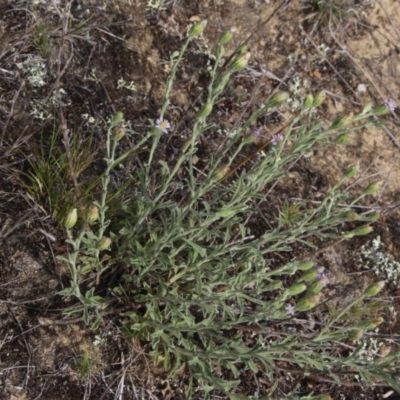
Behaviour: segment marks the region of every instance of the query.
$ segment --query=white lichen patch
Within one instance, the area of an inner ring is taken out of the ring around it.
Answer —
[[[381,236],[377,236],[372,242],[362,246],[358,254],[357,260],[358,268],[367,268],[373,270],[377,276],[384,279],[389,282],[396,284],[398,283],[400,276],[400,263],[392,258],[388,253],[384,251],[384,245],[381,240]]]
[[[21,70],[25,74],[27,79],[31,86],[36,87],[42,87],[46,85],[45,81],[47,77],[47,68],[45,62],[45,60],[40,57],[30,54],[26,57],[26,60],[20,63],[16,63],[17,68]]]
[[[166,8],[164,5],[164,0],[148,0],[147,4],[147,8],[150,9],[158,11],[165,10]]]
[[[328,46],[323,43],[316,47],[316,54],[309,56],[308,59],[309,62],[316,62],[319,64],[323,63],[327,58],[329,53],[330,49]]]
[[[85,124],[90,125],[92,125],[96,123],[96,119],[92,116],[86,113],[87,114],[81,114],[82,119],[85,121]]]
[[[41,105],[36,103],[32,105],[30,113],[34,118],[39,120],[44,121],[49,120],[53,118],[52,114],[45,110],[41,109]]]
[[[217,132],[219,135],[228,137],[229,138],[234,138],[237,134],[236,130],[230,130],[222,129],[218,129]]]
[[[117,83],[117,89],[121,89],[125,88],[132,91],[137,91],[137,88],[133,81],[129,82],[130,83],[126,82],[123,78],[120,78]]]
[[[64,106],[69,105],[72,103],[71,102],[66,100],[67,98],[67,92],[62,88],[61,88],[57,91],[58,90],[53,91],[53,92],[50,98],[50,102],[53,106],[57,106],[61,105]]]
[[[361,341],[360,346],[356,351],[354,355],[360,361],[366,364],[372,363],[375,360],[380,357],[380,350],[385,343],[381,342],[374,338],[369,338]]]
[[[290,96],[287,103],[291,111],[295,112],[301,109],[303,104],[303,100],[308,84],[308,80],[303,80],[297,76],[290,81],[288,87]]]

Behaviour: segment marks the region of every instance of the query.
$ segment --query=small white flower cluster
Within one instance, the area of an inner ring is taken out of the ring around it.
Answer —
[[[45,80],[47,76],[47,70],[45,62],[42,58],[29,54],[26,59],[26,60],[20,63],[16,63],[17,68],[27,75],[27,78],[32,87],[42,87],[46,85]]]
[[[392,283],[397,284],[400,278],[400,263],[397,261],[392,259],[386,252],[382,251],[384,246],[379,235],[376,238],[372,240],[371,244],[367,244],[362,246],[359,252],[358,264],[359,268],[365,266],[373,270],[377,276],[381,277]]]

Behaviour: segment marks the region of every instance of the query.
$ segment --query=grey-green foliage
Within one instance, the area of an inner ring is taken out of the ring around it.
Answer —
[[[368,192],[350,200],[345,181],[354,176],[354,169],[348,170],[319,203],[310,204],[306,200],[296,207],[296,218],[289,223],[279,208],[269,210],[269,226],[260,236],[249,232],[248,218],[256,211],[257,201],[269,201],[266,192],[297,160],[312,149],[325,148],[342,140],[344,134],[372,123],[371,117],[384,111],[382,107],[374,111],[368,107],[356,116],[337,118],[329,127],[316,118],[312,110],[323,102],[323,96],[307,96],[302,111],[291,120],[284,131],[282,144],[264,147],[265,158],[254,155],[243,171],[239,169],[233,179],[228,179],[227,171],[237,165],[244,147],[252,140],[249,130],[260,115],[270,108],[278,106],[287,98],[281,93],[276,94],[240,123],[233,138],[210,159],[209,166],[200,173],[195,168],[193,161],[200,135],[216,127],[211,110],[222,95],[232,73],[246,65],[248,54],[243,47],[223,72],[217,68],[225,50],[221,41],[217,46],[215,67],[210,74],[210,83],[203,99],[204,105],[194,120],[192,134],[183,145],[179,157],[171,164],[153,159],[155,151],[163,133],[155,127],[130,151],[116,159],[114,150],[119,141],[111,135],[122,115],[112,121],[108,130],[107,170],[103,179],[103,198],[97,205],[102,216],[99,227],[90,231],[84,229],[76,236],[69,230],[70,240],[75,252],[65,258],[74,277],[70,288],[62,293],[76,296],[82,303],[87,322],[90,309],[98,310],[107,301],[95,296],[93,288],[83,294],[80,289],[83,273],[89,271],[77,258],[80,252],[88,256],[100,274],[104,265],[124,264],[124,282],[113,289],[114,295],[123,297],[131,306],[124,329],[125,334],[150,341],[155,362],[161,362],[172,373],[185,362],[190,372],[190,381],[187,393],[189,399],[195,382],[204,390],[206,398],[213,389],[220,389],[234,399],[245,398],[234,392],[242,370],[261,371],[272,380],[283,362],[296,366],[299,372],[311,373],[315,371],[327,374],[339,384],[343,374],[350,369],[358,371],[362,379],[370,385],[376,379],[400,386],[394,373],[399,364],[397,358],[390,354],[380,365],[359,363],[355,356],[342,357],[337,354],[337,342],[345,341],[358,324],[341,318],[363,299],[363,295],[331,317],[323,329],[317,328],[307,333],[287,328],[292,315],[315,308],[321,300],[320,271],[313,269],[313,263],[292,261],[273,268],[269,260],[299,244],[314,248],[324,239],[347,238],[371,232],[367,224],[344,234],[344,222],[357,220],[369,222],[377,218],[376,214],[355,214],[351,207]],[[106,213],[107,174],[128,156],[147,144],[150,149],[143,169],[136,171],[136,183],[130,190],[130,195],[118,212],[118,218]],[[195,36],[191,34],[180,52],[173,55],[165,99],[160,118],[164,118],[173,81],[184,51]],[[96,244],[111,226],[115,231],[106,235],[113,238],[114,252],[111,259],[101,257]],[[216,372],[230,370],[233,380],[224,379]],[[376,322],[367,320],[361,328],[366,329]]]

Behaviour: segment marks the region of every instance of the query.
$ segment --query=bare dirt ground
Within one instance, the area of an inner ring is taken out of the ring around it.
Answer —
[[[299,109],[301,98],[309,92],[327,91],[327,100],[321,111],[323,117],[329,119],[341,113],[358,113],[368,100],[380,105],[387,98],[400,105],[400,4],[398,0],[356,1],[335,1],[338,10],[316,10],[309,1],[203,0],[148,1],[122,0],[73,0],[70,10],[65,10],[66,1],[0,1],[0,399],[183,399],[185,376],[183,371],[172,380],[152,362],[146,344],[120,338],[120,323],[112,315],[106,318],[98,332],[91,332],[78,320],[66,320],[61,311],[69,304],[57,294],[69,280],[56,256],[66,252],[65,237],[52,221],[45,199],[35,198],[21,185],[20,174],[43,134],[50,135],[54,126],[55,104],[60,104],[69,130],[85,141],[93,131],[98,149],[104,144],[99,126],[116,111],[121,110],[132,124],[129,140],[134,140],[148,128],[148,118],[157,118],[169,70],[169,54],[179,48],[190,24],[204,19],[208,22],[204,37],[190,46],[178,75],[168,116],[173,128],[158,150],[160,159],[168,160],[179,146],[181,133],[186,131],[197,106],[189,108],[207,82],[206,67],[213,61],[210,52],[219,34],[227,28],[234,28],[235,36],[226,53],[233,52],[239,42],[247,39],[251,58],[248,67],[234,78],[217,112],[222,124],[220,132],[215,132],[215,141],[233,126],[248,103],[259,104],[278,88],[289,92],[290,100],[285,113],[268,115],[259,122],[263,135],[269,135]],[[315,258],[328,269],[334,285],[353,288],[375,278],[372,244],[380,236],[379,251],[386,256],[386,264],[379,270],[380,278],[388,280],[385,300],[388,305],[380,335],[395,335],[399,331],[400,293],[399,283],[388,276],[388,267],[395,268],[400,257],[398,197],[400,192],[399,137],[400,114],[397,110],[385,117],[386,127],[367,129],[349,136],[350,143],[328,151],[310,154],[307,162],[299,164],[281,182],[288,188],[283,197],[299,198],[326,191],[348,165],[360,164],[361,177],[354,186],[355,191],[374,179],[383,181],[382,189],[369,204],[361,205],[383,211],[373,233],[358,241],[329,248]],[[277,398],[293,393],[304,395],[327,393],[335,400],[400,398],[387,387],[364,388],[351,381],[342,386],[318,376],[305,378],[290,374],[281,377]],[[263,393],[273,384],[261,376],[245,371],[240,388],[243,394]],[[213,148],[213,141],[204,141],[200,157],[206,158]],[[90,361],[89,371],[76,364],[86,353]],[[63,15],[70,11],[66,34],[62,34]],[[83,179],[94,179],[96,168],[83,173]],[[62,98],[54,98],[55,88],[62,89]],[[214,399],[225,398],[213,393]],[[389,346],[398,346],[394,339]]]

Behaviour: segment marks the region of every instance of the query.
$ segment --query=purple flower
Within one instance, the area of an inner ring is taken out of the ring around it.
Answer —
[[[325,274],[323,270],[322,271],[318,271],[318,281],[320,281],[323,285],[325,287],[330,284],[330,281],[326,274]]]
[[[287,304],[285,307],[286,311],[289,316],[293,316],[295,313],[295,306],[291,305],[292,304]]]
[[[282,134],[275,134],[277,135],[273,135],[272,139],[271,137],[271,142],[273,146],[277,146],[281,144],[283,142],[284,138]]]
[[[256,128],[257,129],[254,129],[253,133],[256,138],[259,138],[261,134],[261,133],[260,129]]]
[[[156,128],[157,128],[163,132],[165,134],[167,134],[169,129],[170,129],[170,123],[166,120],[162,118],[160,118],[156,120]]]
[[[384,103],[387,108],[391,111],[393,112],[396,108],[396,104],[394,102],[391,98],[387,98],[389,99],[386,99]]]

